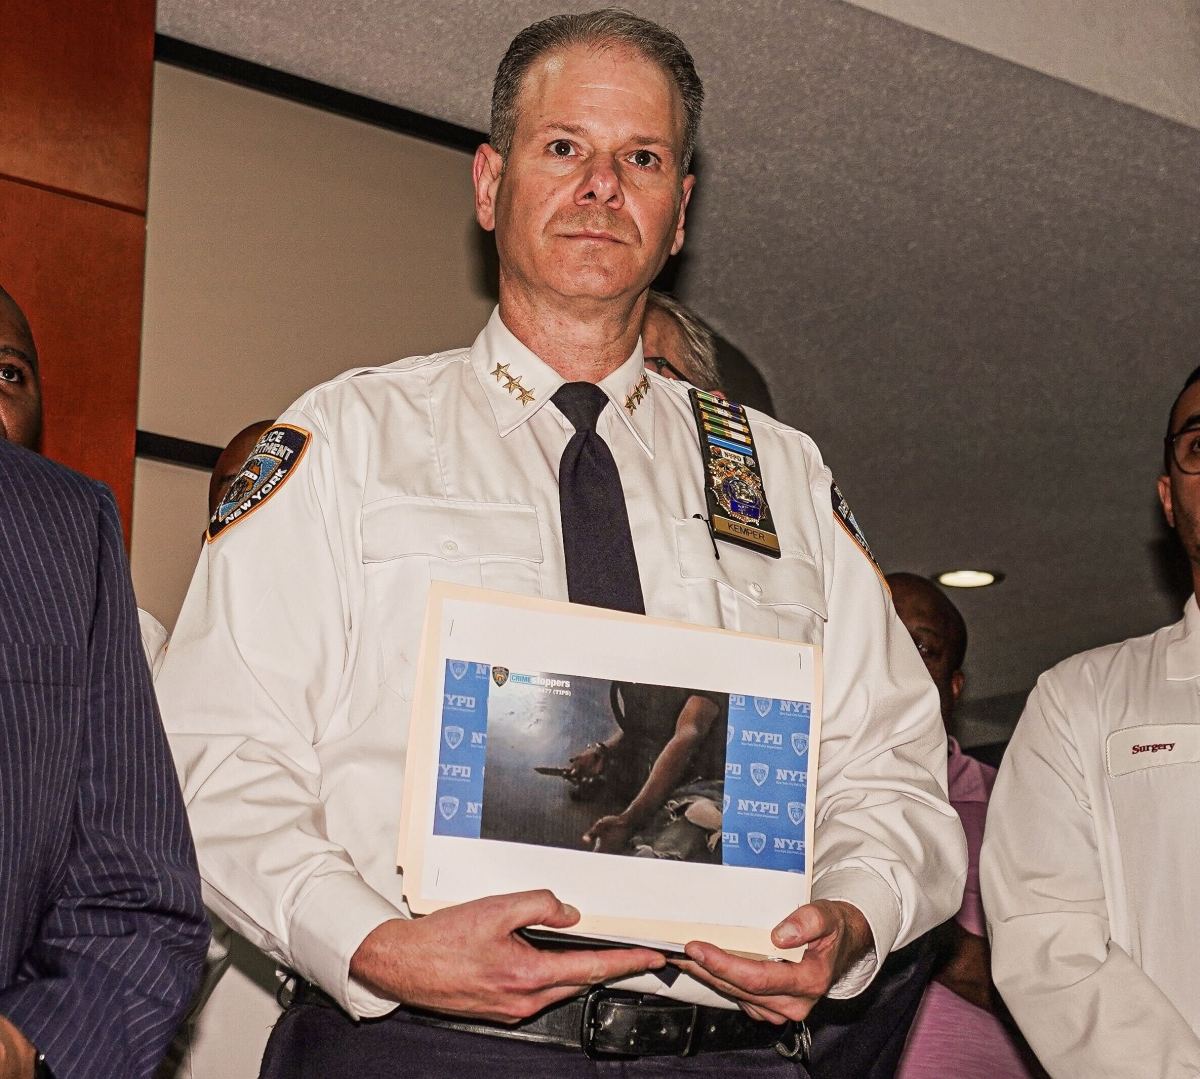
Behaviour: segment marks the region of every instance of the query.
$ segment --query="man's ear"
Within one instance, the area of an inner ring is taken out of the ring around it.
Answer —
[[[475,193],[475,209],[477,221],[485,231],[493,231],[495,227],[496,197],[503,169],[503,159],[493,147],[485,143],[478,148],[475,154],[473,165],[473,181]]]
[[[683,245],[685,236],[685,226],[686,212],[695,182],[695,175],[689,175],[683,178],[682,187],[682,194],[675,234],[670,251],[671,256],[677,254]]]
[[[1157,482],[1157,491],[1167,523],[1170,527],[1175,528],[1175,519],[1173,508],[1170,480],[1167,475],[1161,475]]]
[[[955,704],[958,702],[965,685],[965,676],[961,670],[957,670],[952,673],[950,682],[950,686],[952,698]]]

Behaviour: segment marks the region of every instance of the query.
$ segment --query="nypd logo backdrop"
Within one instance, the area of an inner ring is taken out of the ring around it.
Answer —
[[[807,702],[730,694],[722,803],[721,855],[723,864],[803,873],[806,868],[805,827],[811,705]],[[487,759],[489,699],[494,692],[507,699],[511,686],[522,692],[527,709],[537,700],[537,710],[550,716],[583,706],[579,694],[592,679],[541,673],[529,674],[482,662],[453,659],[446,661],[433,834],[479,839],[483,817],[485,764]],[[569,806],[560,780],[540,779],[526,767],[528,790],[536,790],[535,783],[554,790],[565,811]]]

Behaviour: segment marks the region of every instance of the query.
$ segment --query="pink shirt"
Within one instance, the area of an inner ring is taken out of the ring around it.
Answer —
[[[897,1079],[1029,1079],[1041,1073],[1027,1065],[1005,1026],[997,1018],[935,981],[930,983],[915,1018],[897,1074]],[[979,854],[983,836],[987,805],[997,770],[963,753],[952,737],[949,741],[948,777],[949,799],[962,821],[968,848],[968,869],[963,902],[956,919],[963,928],[978,936],[987,936],[979,882]]]

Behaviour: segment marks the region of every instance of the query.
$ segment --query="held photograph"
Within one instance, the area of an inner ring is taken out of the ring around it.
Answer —
[[[816,765],[814,748],[819,744],[819,677],[816,646],[769,640],[563,604],[440,584],[430,606],[414,716],[399,858],[409,904],[418,914],[476,895],[547,886],[584,912],[581,933],[669,941],[702,926],[740,951],[771,953],[766,929],[736,925],[745,888],[772,897],[784,914],[807,897]]]

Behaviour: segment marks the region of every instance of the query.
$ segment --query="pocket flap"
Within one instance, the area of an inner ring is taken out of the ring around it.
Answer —
[[[518,560],[541,564],[543,558],[536,510],[531,506],[501,503],[485,503],[417,496],[398,496],[371,503],[364,507],[362,522],[362,559],[365,564],[415,556],[430,556],[452,561],[475,559]]]
[[[784,554],[778,560],[726,542],[717,541],[719,559],[714,556],[713,541],[706,522],[698,519],[676,520],[676,534],[680,573],[685,578],[710,579],[724,584],[744,598],[759,606],[796,605],[804,607],[826,620],[827,609],[824,597],[822,572],[812,560],[801,556]]]

